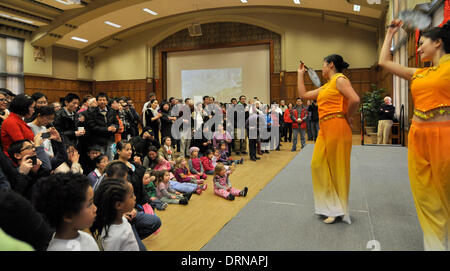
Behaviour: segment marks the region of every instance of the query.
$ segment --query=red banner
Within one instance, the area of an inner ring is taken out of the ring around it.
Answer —
[[[450,0],[446,0],[445,2],[444,9],[444,18],[443,22],[438,26],[441,27],[450,19]]]

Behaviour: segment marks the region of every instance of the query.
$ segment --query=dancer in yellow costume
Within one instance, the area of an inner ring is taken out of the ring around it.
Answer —
[[[419,43],[418,53],[423,61],[432,61],[434,66],[420,69],[405,67],[392,61],[390,47],[393,36],[404,23],[398,19],[391,22],[380,54],[379,65],[394,74],[411,81],[411,92],[415,108],[408,140],[408,163],[410,183],[418,217],[424,236],[424,250],[449,250],[450,234],[450,21],[441,28],[437,27],[422,33]]]
[[[344,221],[350,224],[351,220],[349,215],[348,200],[350,184],[350,159],[352,144],[352,117],[357,111],[360,99],[352,87],[350,82],[341,72],[349,66],[340,55],[330,55],[323,60],[322,75],[329,82],[318,89],[311,91],[306,91],[304,80],[305,67],[302,63],[298,70],[298,93],[301,98],[307,100],[317,100],[320,130],[315,146],[311,164],[315,207],[315,213],[326,217],[324,222],[328,224],[333,223],[339,216]]]

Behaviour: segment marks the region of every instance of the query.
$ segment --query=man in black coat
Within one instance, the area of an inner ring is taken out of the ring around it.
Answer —
[[[84,130],[78,131],[78,116],[77,112],[80,100],[78,95],[69,92],[65,98],[65,105],[62,109],[57,112],[55,116],[54,125],[60,134],[65,144],[74,144],[79,150],[78,142],[78,138],[86,134]]]
[[[391,131],[393,124],[393,120],[395,112],[395,107],[392,105],[390,96],[389,98],[387,95],[384,99],[384,103],[381,107],[378,113],[379,115],[378,127],[377,144],[388,144],[390,139]]]
[[[86,123],[86,128],[88,135],[88,141],[91,146],[95,144],[101,147],[102,152],[108,156],[110,160],[113,160],[113,156],[111,150],[111,146],[114,142],[114,135],[119,128],[119,123],[117,117],[117,113],[112,109],[107,107],[108,101],[108,97],[105,93],[101,93],[97,95],[97,99],[98,107],[93,109],[87,114]]]

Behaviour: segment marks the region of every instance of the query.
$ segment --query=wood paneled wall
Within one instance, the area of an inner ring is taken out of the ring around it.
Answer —
[[[74,93],[78,95],[82,100],[85,95],[92,94],[93,87],[93,83],[89,81],[70,80],[49,78],[48,77],[32,76],[24,76],[24,83],[25,93],[31,96],[34,92],[40,92],[46,95],[48,99],[49,103],[55,102],[59,102],[61,98],[63,98],[69,93]]]
[[[138,113],[140,113],[144,104],[147,100],[146,92],[148,87],[146,78],[139,80],[131,80],[109,81],[97,81],[93,83],[93,94],[94,96],[101,92],[106,93],[110,98],[115,97],[121,97],[123,96],[131,98]]]
[[[392,76],[376,66],[369,68],[350,69],[344,72],[351,82],[353,87],[359,96],[362,97],[362,94],[371,90],[371,85],[374,84],[381,88],[385,88],[386,94],[392,94]],[[290,102],[295,103],[297,96],[297,72],[282,72],[280,73],[275,73],[271,75],[271,89],[270,97],[271,101],[276,101],[285,100],[286,104]],[[355,132],[360,131],[361,125],[360,115],[359,114],[354,117],[353,130]],[[316,88],[312,83],[308,75],[305,75],[305,85],[308,91]],[[323,84],[326,81],[322,78],[321,71],[316,71]]]
[[[25,86],[25,93],[31,96],[34,92],[41,92],[46,95],[50,103],[58,101],[69,93],[76,93],[82,100],[84,96],[89,94],[94,96],[101,92],[107,93],[110,98],[115,97],[120,97],[124,96],[132,98],[137,112],[141,112],[143,106],[147,99],[147,93],[151,88],[146,79],[136,80],[106,81],[87,81],[71,80],[57,79],[45,77],[33,76],[25,76],[24,80]]]

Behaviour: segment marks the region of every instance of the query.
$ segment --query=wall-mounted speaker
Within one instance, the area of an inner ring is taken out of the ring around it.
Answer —
[[[189,34],[191,37],[202,36],[202,34],[201,25],[198,23],[193,23],[188,25]]]

